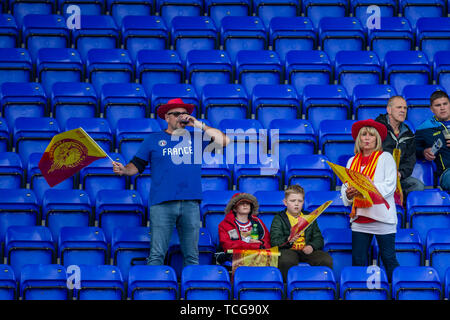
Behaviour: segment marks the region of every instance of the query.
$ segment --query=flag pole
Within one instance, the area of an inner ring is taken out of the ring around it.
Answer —
[[[82,127],[79,127],[80,130],[83,131],[84,135],[85,133],[86,135],[91,141],[91,142],[97,146],[110,160],[113,164],[115,161],[107,154],[109,153],[106,153],[96,141],[91,137],[90,136]]]

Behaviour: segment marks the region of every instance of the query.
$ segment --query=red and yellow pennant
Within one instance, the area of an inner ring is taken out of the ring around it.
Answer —
[[[394,195],[395,203],[398,205],[403,206],[403,203],[404,197],[402,189],[400,180],[400,176],[397,174],[397,186]],[[397,167],[397,172],[399,167],[401,154],[401,150],[397,148],[396,147],[393,151],[393,157],[396,163]]]
[[[232,253],[232,274],[233,276],[236,269],[241,266],[271,266],[278,267],[278,258],[280,255],[278,247],[273,247],[269,249],[250,250],[236,249],[231,249],[226,252]]]
[[[48,184],[52,187],[69,178],[76,173],[96,160],[107,157],[107,155],[89,135],[82,129],[82,128],[79,128],[64,132],[54,136],[47,147],[38,165],[41,172]]]

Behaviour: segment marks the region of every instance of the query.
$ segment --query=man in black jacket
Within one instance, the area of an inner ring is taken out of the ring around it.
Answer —
[[[392,154],[394,149],[397,148],[401,150],[401,155],[398,173],[400,176],[400,180],[405,202],[408,193],[412,191],[424,189],[424,183],[421,181],[411,176],[416,162],[416,145],[414,133],[411,130],[404,122],[407,114],[407,105],[405,99],[400,96],[393,96],[387,101],[387,114],[380,114],[375,120],[385,125],[388,130],[388,134],[383,143],[383,150]]]

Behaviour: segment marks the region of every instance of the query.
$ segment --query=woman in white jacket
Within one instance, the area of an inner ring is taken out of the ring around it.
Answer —
[[[395,236],[397,228],[397,215],[394,197],[397,180],[397,170],[395,161],[390,153],[382,151],[382,141],[386,138],[387,130],[384,125],[370,119],[356,122],[352,127],[352,136],[355,141],[355,156],[349,159],[347,168],[360,172],[369,177],[377,189],[386,201],[388,206],[384,203],[371,205],[355,188],[344,183],[341,189],[341,193],[344,204],[352,207],[351,219],[352,239],[352,265],[357,266],[367,266],[368,254],[372,239],[375,234],[380,250],[380,254],[389,280],[391,279],[393,270],[399,265],[395,252]]]

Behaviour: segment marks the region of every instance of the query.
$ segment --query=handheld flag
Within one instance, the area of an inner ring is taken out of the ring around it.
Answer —
[[[397,187],[394,194],[395,203],[401,206],[403,206],[403,193],[400,181],[400,178],[398,174],[397,176]],[[399,167],[401,154],[401,150],[397,148],[394,148],[393,153],[393,157],[396,163],[397,167],[397,172]]]
[[[236,269],[241,266],[271,266],[278,267],[278,258],[280,255],[278,247],[273,247],[269,249],[250,250],[236,249],[231,249],[226,252],[228,253],[232,253],[232,274],[233,276]]]
[[[48,184],[52,187],[69,178],[76,173],[93,162],[102,158],[109,157],[97,143],[81,128],[77,128],[69,131],[64,132],[54,136],[47,147],[38,165],[41,172]]]

